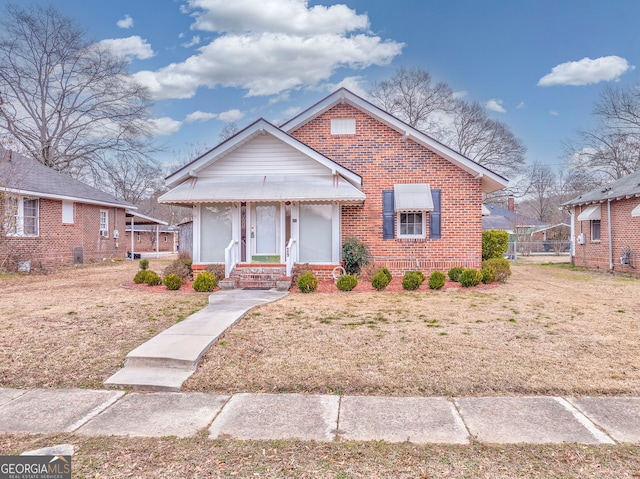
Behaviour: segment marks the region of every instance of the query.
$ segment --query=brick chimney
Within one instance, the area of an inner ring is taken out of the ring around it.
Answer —
[[[515,201],[513,196],[511,194],[508,198],[508,210],[512,212],[515,212]]]

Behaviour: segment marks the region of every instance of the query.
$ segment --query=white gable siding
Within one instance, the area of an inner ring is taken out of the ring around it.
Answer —
[[[262,135],[247,142],[214,163],[202,172],[200,176],[241,175],[285,175],[289,176],[300,175],[325,175],[330,173],[329,169],[293,148],[270,135]]]

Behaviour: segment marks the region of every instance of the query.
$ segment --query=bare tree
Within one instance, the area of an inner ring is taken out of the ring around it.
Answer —
[[[415,128],[429,134],[437,134],[440,130],[440,123],[437,118],[438,114],[451,112],[454,104],[452,89],[444,82],[433,83],[431,76],[427,71],[417,68],[406,69],[400,66],[391,79],[374,83],[373,87],[369,93],[374,101],[384,110],[396,116]]]
[[[161,186],[163,182],[161,168],[146,157],[136,154],[119,153],[115,158],[106,158],[102,157],[96,162],[95,181],[102,181],[103,189],[107,189],[115,196],[129,202],[137,205],[143,200],[152,196]]]
[[[559,214],[559,200],[557,192],[557,176],[550,166],[536,162],[530,168],[527,176],[529,180],[529,194],[530,200],[531,216],[543,222],[548,223],[558,220]]]
[[[444,81],[434,84],[429,73],[419,68],[406,69],[401,66],[391,79],[375,83],[370,93],[374,102],[384,109],[415,128],[431,136],[480,164],[502,175],[513,176],[522,169],[526,149],[523,143],[511,132],[506,124],[491,119],[486,112],[477,102],[471,103],[455,99],[451,89]]]
[[[127,71],[127,60],[115,56],[106,49],[85,39],[83,31],[70,19],[64,16],[53,7],[35,6],[28,8],[9,3],[0,23],[0,127],[14,137],[33,158],[57,170],[71,172],[80,170],[83,163],[95,161],[107,151],[125,154],[146,149],[148,134],[147,118],[150,106],[150,98],[147,90],[135,82]]]
[[[239,131],[239,128],[235,122],[230,122],[232,123],[227,123],[221,131],[219,135],[219,140],[220,142],[224,141],[233,136]]]

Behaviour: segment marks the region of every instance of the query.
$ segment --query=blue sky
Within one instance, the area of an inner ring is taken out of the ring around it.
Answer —
[[[158,140],[167,150],[157,158],[164,163],[187,158],[192,151],[214,146],[224,125],[232,120],[241,128],[261,117],[273,122],[284,121],[342,85],[363,96],[374,81],[390,78],[398,66],[424,68],[438,81],[444,81],[468,101],[478,101],[487,108],[491,116],[506,123],[528,148],[527,161],[561,166],[564,141],[572,138],[577,130],[595,126],[591,111],[605,85],[632,86],[640,81],[640,31],[637,27],[640,7],[638,0],[454,0],[444,1],[410,0],[381,1],[361,0],[329,1],[273,0],[55,0],[55,7],[84,27],[92,40],[105,42],[130,59],[130,68],[140,81],[150,87],[157,101],[153,119]]]

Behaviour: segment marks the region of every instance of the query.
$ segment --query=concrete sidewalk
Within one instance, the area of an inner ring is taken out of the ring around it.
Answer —
[[[229,396],[200,393],[128,393],[112,390],[32,390],[0,389],[0,433],[18,433],[39,434],[70,432],[82,435],[146,436],[151,437],[171,436],[190,437],[205,429],[211,438],[268,440],[291,439],[322,441],[344,440],[458,444],[466,444],[473,440],[489,443],[562,443],[606,444],[640,442],[640,397],[473,397],[449,399],[440,397],[376,397],[290,394],[237,394]]]
[[[121,386],[139,390],[154,391],[180,391],[183,382],[194,373],[202,357],[227,329],[246,314],[253,307],[282,298],[287,293],[275,290],[248,290],[236,289],[218,291],[210,296],[209,305],[159,334],[130,352],[126,357],[124,367],[104,382],[105,386]]]

